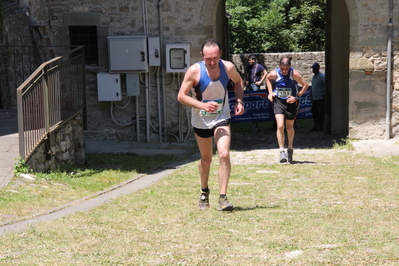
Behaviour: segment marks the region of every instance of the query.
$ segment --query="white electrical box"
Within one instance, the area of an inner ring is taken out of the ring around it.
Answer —
[[[169,73],[177,73],[186,72],[186,71],[190,65],[190,44],[188,43],[176,43],[172,44],[166,44],[166,72]]]
[[[126,95],[129,96],[139,96],[140,94],[140,85],[139,74],[137,73],[127,73],[126,76]]]
[[[121,81],[120,74],[113,74],[102,72],[98,72],[97,75],[98,98],[98,101],[121,101],[122,99],[121,86]]]
[[[108,36],[109,60],[109,73],[123,73],[134,72],[139,73],[148,72],[147,37],[145,36]]]
[[[148,37],[148,52],[149,62],[149,66],[159,66],[161,65],[160,54],[160,41],[159,37]]]

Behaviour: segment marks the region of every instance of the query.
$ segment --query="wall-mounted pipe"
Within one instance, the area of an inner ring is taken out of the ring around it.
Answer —
[[[386,102],[386,140],[390,140],[391,128],[391,88],[392,84],[391,80],[392,74],[392,46],[393,24],[392,20],[393,16],[393,0],[390,0],[389,7],[389,12],[388,33],[387,54],[387,76],[386,80],[387,80]]]
[[[164,68],[165,70],[164,63],[164,51],[163,32],[162,11],[162,7],[161,0],[158,0],[158,5],[157,3],[159,20],[158,22],[159,24],[160,52],[161,64],[160,68],[161,84],[162,95],[163,119],[163,126],[162,130],[160,127],[160,134],[164,133],[163,134],[165,143],[166,141],[167,143],[167,124],[166,103],[166,96],[165,87]]]
[[[159,72],[159,68],[158,67],[155,73],[156,77],[156,85],[157,101],[158,119],[158,128],[159,142],[162,143],[162,120],[161,103],[160,86]]]
[[[145,93],[146,111],[146,134],[147,142],[150,142],[150,122],[151,118],[150,113],[150,103],[151,105],[149,98],[150,98],[149,81],[149,74],[147,73],[145,73]]]

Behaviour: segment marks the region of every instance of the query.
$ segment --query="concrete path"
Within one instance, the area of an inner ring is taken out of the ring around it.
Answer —
[[[0,189],[8,184],[8,182],[12,179],[13,175],[13,168],[17,158],[19,154],[18,131],[17,116],[17,110],[10,110],[0,109],[0,167]]]

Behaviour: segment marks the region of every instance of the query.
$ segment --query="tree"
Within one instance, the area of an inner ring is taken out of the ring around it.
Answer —
[[[323,51],[325,46],[325,20],[326,0],[263,0],[226,0],[226,9],[232,16],[229,22],[230,26],[230,49],[232,53],[249,53],[313,51]]]

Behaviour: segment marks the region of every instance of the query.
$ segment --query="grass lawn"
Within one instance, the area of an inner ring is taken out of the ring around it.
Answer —
[[[211,169],[210,185],[211,193],[211,208],[206,211],[198,211],[199,185],[197,162],[185,165],[157,183],[135,193],[120,197],[88,212],[72,214],[58,220],[41,222],[22,232],[0,236],[0,265],[326,265],[399,265],[399,226],[399,196],[399,157],[374,158],[365,156],[344,148],[312,149],[296,153],[297,164],[277,164],[261,151],[232,151],[232,171],[228,195],[230,200],[236,207],[236,211],[226,213],[215,210],[218,194],[217,169],[217,157]],[[2,199],[14,195],[26,195],[25,203],[30,201],[32,210],[36,209],[35,201],[48,197],[51,192],[43,193],[58,188],[58,198],[67,195],[71,199],[91,194],[92,182],[97,183],[96,178],[107,187],[119,175],[126,175],[130,178],[145,170],[138,170],[134,159],[128,158],[108,161],[109,167],[92,167],[87,174],[82,169],[68,170],[67,177],[42,176],[32,183],[32,190],[17,190],[27,185],[14,188],[17,192],[7,192],[11,187],[1,190],[1,214],[13,213],[10,207],[18,208],[18,204]],[[99,158],[92,158],[95,163]]]

